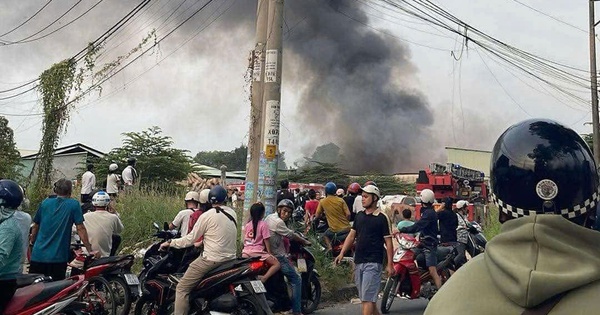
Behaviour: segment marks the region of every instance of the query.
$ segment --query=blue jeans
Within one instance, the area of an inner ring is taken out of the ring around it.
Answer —
[[[292,297],[291,301],[293,313],[301,313],[302,284],[302,280],[291,263],[288,257],[282,256],[276,256],[281,266],[281,271],[287,279],[292,286]]]

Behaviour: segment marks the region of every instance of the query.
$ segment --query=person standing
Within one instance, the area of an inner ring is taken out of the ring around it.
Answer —
[[[232,201],[232,205],[234,209],[237,209],[238,205],[238,189],[234,187],[231,198]]]
[[[344,201],[346,202],[347,206],[351,213],[350,221],[353,222],[355,218],[356,214],[353,210],[354,203],[357,197],[360,192],[361,188],[360,184],[359,184],[355,182],[351,184],[350,184],[347,189],[347,195],[343,197]]]
[[[72,181],[65,179],[60,179],[54,185],[54,191],[57,197],[44,199],[34,217],[30,240],[30,246],[33,246],[31,256],[29,272],[43,274],[47,276],[51,276],[53,280],[61,280],[65,278],[65,274],[70,255],[71,232],[73,224],[75,224],[78,235],[89,253],[99,258],[100,253],[94,252],[88,238],[87,231],[83,223],[84,220],[79,202],[71,198],[72,190]]]
[[[277,203],[281,202],[281,200],[287,199],[293,202],[295,198],[293,192],[289,190],[289,182],[286,178],[280,182],[281,189],[277,192]],[[294,202],[294,207],[294,209],[296,205]]]
[[[23,194],[22,190],[18,184],[11,180],[4,179],[0,181],[0,315],[4,312],[5,308],[13,296],[17,288],[16,277],[20,272],[23,257],[23,245],[26,241],[19,229],[19,225],[14,216],[16,210],[23,200]]]
[[[457,220],[458,224],[457,231],[457,244],[456,249],[458,253],[455,259],[455,263],[457,268],[459,268],[467,262],[466,255],[466,251],[468,240],[469,235],[467,214],[468,212],[468,202],[464,200],[457,201],[455,212],[456,211]]]
[[[313,188],[308,191],[308,196],[309,200],[305,202],[305,224],[308,228],[312,222],[316,213],[317,207],[318,209],[319,202],[316,198],[316,192]]]
[[[119,189],[119,184],[121,180],[121,179],[117,173],[118,167],[117,163],[113,163],[109,165],[109,171],[107,176],[106,185],[106,191],[110,197],[114,200],[118,195]]]
[[[87,203],[91,202],[92,197],[91,193],[95,188],[96,182],[96,178],[93,172],[94,168],[94,164],[87,164],[87,171],[82,175],[81,182],[82,182],[81,189],[81,200],[80,198],[81,203]]]
[[[28,208],[29,201],[25,197],[25,193],[22,187],[18,186],[23,194],[23,200],[16,210],[14,214],[14,219],[16,220],[19,227],[19,231],[21,232],[23,241],[22,248],[23,252],[22,263],[20,266],[19,272],[22,273],[23,271],[23,264],[27,263],[28,241],[32,220],[31,216],[23,210]]]
[[[452,199],[447,197],[444,201],[443,207],[442,207],[437,211],[437,215],[439,223],[440,243],[449,245],[453,246],[457,246],[457,235],[458,219],[456,214],[452,208]]]
[[[124,186],[124,190],[127,191],[131,190],[136,183],[137,182],[138,174],[136,169],[135,168],[136,163],[136,159],[132,157],[130,157],[127,161],[128,166],[123,170],[121,174]]]
[[[106,192],[100,191],[92,196],[92,201],[95,211],[90,211],[83,215],[84,221],[84,225],[88,233],[89,241],[92,246],[92,250],[100,252],[100,257],[109,257],[113,249],[113,245],[118,248],[118,244],[113,244],[113,236],[118,235],[123,231],[123,225],[118,215],[108,211],[108,207],[111,201],[110,197]]]
[[[184,237],[170,240],[165,242],[160,245],[160,250],[165,250],[170,247],[177,248],[185,248],[193,246],[195,242],[198,238],[203,237],[204,249],[201,255],[191,263],[176,287],[175,304],[174,315],[186,315],[189,311],[189,297],[191,292],[208,272],[228,261],[236,259],[237,245],[237,229],[236,214],[234,210],[226,206],[227,196],[227,192],[221,185],[216,185],[210,190],[209,199],[213,206],[210,210],[202,214],[194,226],[193,230]]]
[[[577,132],[557,122],[547,119],[529,119],[510,126],[497,140],[492,150],[489,177],[491,199],[498,208],[498,220],[501,225],[500,233],[487,242],[485,252],[475,257],[457,271],[435,295],[429,303],[425,311],[425,315],[478,314],[494,315],[515,314],[549,314],[553,315],[598,314],[600,303],[598,296],[600,289],[600,234],[594,227],[597,215],[599,180],[596,161],[589,147]]]
[[[387,263],[386,270],[389,276],[394,276],[393,259],[393,249],[391,227],[389,218],[377,206],[377,202],[381,197],[379,190],[375,185],[367,185],[362,190],[362,202],[365,210],[358,213],[352,229],[345,241],[341,253],[333,260],[337,266],[344,258],[344,254],[356,240],[356,245],[354,261],[356,265],[355,270],[355,280],[362,306],[362,315],[378,315],[380,313],[376,305],[380,288],[384,257],[387,257]]]

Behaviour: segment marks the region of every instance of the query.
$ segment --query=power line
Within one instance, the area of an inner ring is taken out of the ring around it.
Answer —
[[[0,34],[0,37],[2,37],[11,33],[18,29],[24,25],[36,16],[54,0],[49,0],[43,6],[30,17],[26,20],[17,26],[10,30],[2,34]]]
[[[570,23],[564,21],[551,15],[541,11],[522,2],[518,0],[512,0],[512,1],[517,3],[544,16],[545,16],[555,21],[587,34],[588,34],[588,31],[574,25]]]

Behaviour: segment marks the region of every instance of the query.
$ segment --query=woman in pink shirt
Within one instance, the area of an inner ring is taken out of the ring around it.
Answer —
[[[262,261],[263,260],[271,266],[260,280],[264,283],[274,274],[280,269],[280,263],[275,257],[271,255],[270,242],[269,244],[270,232],[269,227],[262,219],[265,213],[265,208],[263,204],[258,202],[251,206],[250,210],[251,220],[244,227],[244,240],[243,244],[242,257],[249,257],[260,256]]]

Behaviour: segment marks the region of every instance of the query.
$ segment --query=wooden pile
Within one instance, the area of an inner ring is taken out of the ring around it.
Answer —
[[[220,179],[218,178],[210,178],[206,179],[199,176],[198,174],[194,173],[189,173],[187,176],[187,186],[191,190],[195,191],[200,192],[204,189],[209,189],[216,185],[220,184]]]

